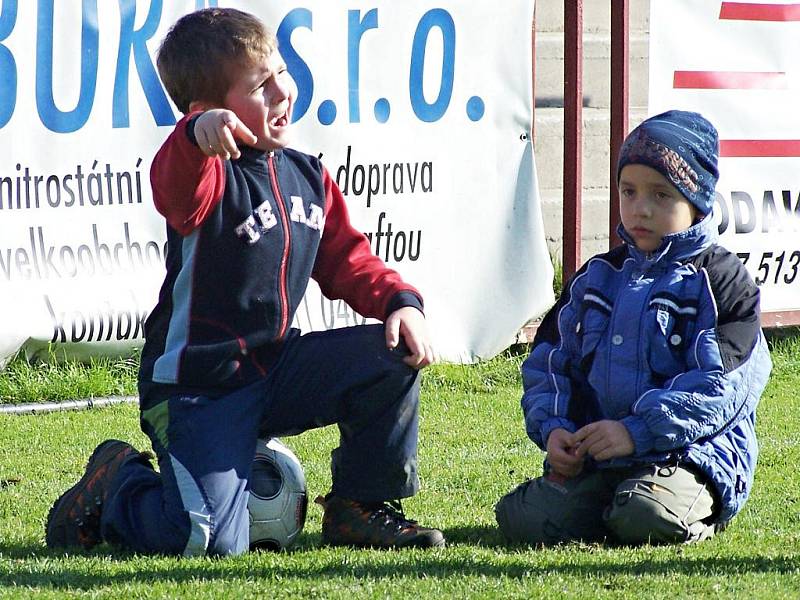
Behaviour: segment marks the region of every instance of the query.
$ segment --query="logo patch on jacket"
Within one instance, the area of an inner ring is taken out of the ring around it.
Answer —
[[[266,201],[254,209],[253,213],[235,228],[237,236],[247,241],[248,244],[254,244],[265,234],[277,225],[277,219],[270,202]],[[303,199],[299,196],[290,196],[291,204],[291,212],[289,217],[292,222],[301,223],[313,230],[318,231],[321,237],[324,228],[325,218],[322,207],[314,203],[310,203],[310,209],[306,211]]]

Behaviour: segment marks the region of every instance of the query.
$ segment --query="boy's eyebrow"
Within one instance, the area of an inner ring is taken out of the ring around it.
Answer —
[[[287,69],[287,65],[284,61],[280,61],[282,62],[276,64],[273,69],[271,66],[265,66],[263,70],[262,76],[264,80],[265,80],[278,73],[282,70]]]

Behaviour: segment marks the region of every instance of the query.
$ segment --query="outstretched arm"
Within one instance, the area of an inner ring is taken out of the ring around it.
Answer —
[[[197,112],[184,116],[158,151],[151,166],[150,176],[155,207],[173,229],[185,236],[201,225],[220,200],[224,190],[225,180],[223,160],[240,155],[235,140],[252,143],[255,137],[236,117],[231,111],[216,109],[201,113]]]

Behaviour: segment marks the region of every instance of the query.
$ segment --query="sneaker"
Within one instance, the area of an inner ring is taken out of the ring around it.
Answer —
[[[49,512],[46,524],[46,545],[51,548],[80,547],[88,550],[102,541],[100,530],[100,517],[103,504],[108,494],[109,484],[127,457],[141,454],[128,443],[117,440],[106,440],[97,446],[88,461],[84,475],[77,483],[58,498]]]
[[[320,496],[315,501],[324,508],[322,527],[322,539],[325,544],[337,546],[349,546],[378,548],[441,547],[445,545],[445,538],[440,530],[418,526],[417,522],[406,518],[399,501],[380,503],[362,503],[330,495],[324,497]]]

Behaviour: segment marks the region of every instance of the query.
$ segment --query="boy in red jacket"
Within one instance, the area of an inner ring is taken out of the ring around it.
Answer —
[[[212,8],[187,14],[173,26],[158,51],[158,68],[167,91],[184,115],[153,160],[151,177],[155,206],[166,219],[168,236],[167,272],[157,305],[148,319],[139,379],[141,422],[157,454],[161,474],[154,472],[147,458],[127,443],[108,439],[94,451],[83,478],[56,501],[48,517],[46,538],[49,547],[92,546],[104,540],[138,552],[191,555],[244,553],[249,547],[248,482],[257,436],[289,435],[337,422],[341,444],[332,454],[332,491],[324,498],[323,542],[339,545],[387,547],[443,546],[443,534],[406,519],[395,500],[417,492],[418,371],[433,360],[419,292],[372,254],[366,237],[351,226],[343,196],[320,160],[288,148],[294,94],[293,83],[277,49],[275,37],[252,15],[233,9]],[[361,314],[386,323],[301,335],[289,326],[310,278],[314,278],[327,298],[343,299]]]

